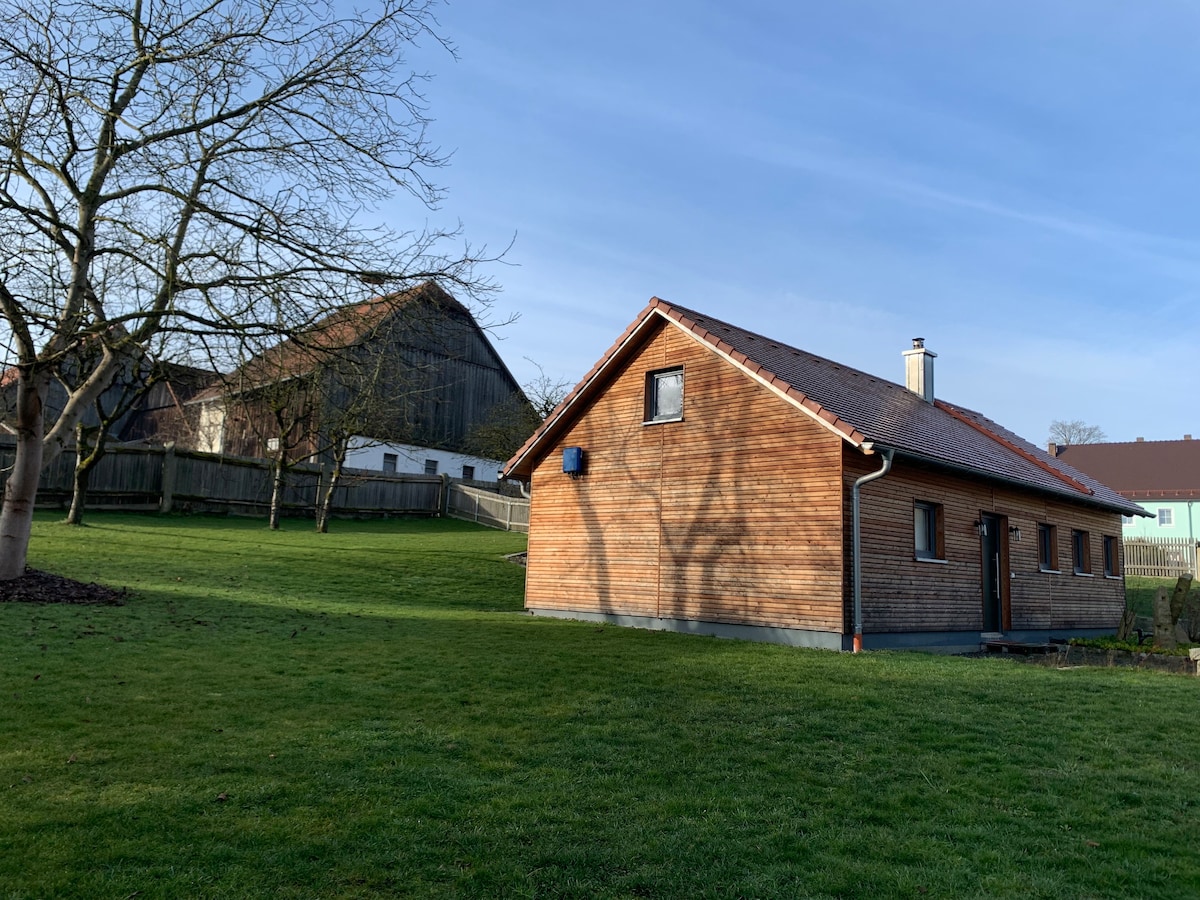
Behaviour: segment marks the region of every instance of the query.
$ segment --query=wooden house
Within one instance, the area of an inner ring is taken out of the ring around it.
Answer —
[[[933,354],[918,340],[905,353],[906,385],[895,384],[655,298],[505,467],[505,476],[532,485],[525,608],[536,614],[837,649],[918,647],[948,650],[976,649],[986,636],[1023,640],[1112,632],[1125,605],[1120,517],[1142,512],[1135,504],[977,413],[933,397]]]
[[[376,448],[380,470],[405,471],[403,460],[417,460],[423,471],[429,471],[428,462],[471,453],[471,434],[497,410],[528,403],[519,386],[468,309],[431,281],[412,289],[341,309],[319,322],[304,335],[267,349],[194,399],[198,450],[266,458],[278,453],[282,442],[290,459],[316,459],[339,441],[348,442],[356,466],[364,466],[364,448]]]

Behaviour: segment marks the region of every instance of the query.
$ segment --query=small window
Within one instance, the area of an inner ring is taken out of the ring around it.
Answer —
[[[1038,554],[1039,570],[1047,572],[1055,572],[1059,570],[1058,561],[1057,532],[1056,526],[1045,523],[1038,523]]]
[[[276,436],[271,438],[267,439],[267,448],[269,452],[277,452],[280,447],[280,439]]]
[[[438,464],[437,460],[431,459],[426,459],[424,463],[424,474],[429,475],[438,475]]]
[[[1121,575],[1118,542],[1118,538],[1111,536],[1106,536],[1103,538],[1104,544],[1104,575],[1111,577],[1116,577]]]
[[[1158,508],[1157,513],[1158,525],[1161,527],[1173,527],[1173,508]]]
[[[1134,525],[1134,517],[1130,515],[1122,515],[1122,527],[1128,527]]]
[[[475,476],[475,470],[474,466],[468,465],[462,465],[462,478],[465,480],[474,480]]]
[[[1090,536],[1086,531],[1072,530],[1072,556],[1074,573],[1080,575],[1091,574],[1090,545]]]
[[[917,559],[945,559],[943,517],[943,509],[941,505],[917,500],[914,504],[914,552]]]
[[[388,473],[396,473],[398,460],[398,455],[394,453],[383,453],[383,472]]]
[[[683,418],[683,368],[676,368],[648,373],[646,384],[645,422],[676,421]]]

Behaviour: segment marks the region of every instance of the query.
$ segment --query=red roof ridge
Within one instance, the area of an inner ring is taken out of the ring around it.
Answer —
[[[994,432],[944,401],[935,399],[935,405],[953,417],[981,433],[1082,493],[1095,495],[1092,489],[1011,441]]]

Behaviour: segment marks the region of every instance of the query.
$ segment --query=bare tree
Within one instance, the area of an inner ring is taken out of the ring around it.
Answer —
[[[1049,441],[1059,446],[1098,443],[1105,441],[1107,436],[1100,427],[1087,424],[1080,420],[1053,420],[1050,426]]]
[[[75,446],[76,460],[73,473],[72,498],[66,521],[70,525],[82,525],[91,475],[106,453],[110,432],[164,376],[165,370],[158,362],[141,355],[129,355],[122,363],[122,368],[110,389],[99,394],[93,399],[94,421],[81,416],[75,424]],[[71,374],[74,367],[67,367],[66,371],[59,376],[69,395],[78,388]],[[85,374],[91,367],[84,365],[82,369]]]
[[[519,449],[545,418],[549,416],[566,396],[571,386],[570,382],[547,375],[542,366],[527,358],[538,370],[538,375],[522,386],[523,394],[516,394],[494,408],[486,421],[475,428],[470,437],[470,451],[481,456],[492,459],[507,460]]]
[[[110,385],[125,356],[137,353],[158,335],[183,335],[218,360],[244,339],[278,335],[312,322],[333,306],[364,298],[381,282],[396,288],[435,277],[477,300],[491,287],[473,274],[483,255],[466,246],[443,251],[457,231],[396,232],[360,223],[363,214],[397,192],[431,208],[442,196],[428,175],[447,160],[427,139],[421,75],[410,70],[404,55],[417,41],[443,42],[432,29],[434,0],[380,0],[369,16],[341,3],[306,0],[132,0],[126,4],[33,0],[0,9],[0,309],[11,335],[18,384],[15,414],[17,452],[0,513],[0,580],[23,574],[36,489],[43,465],[66,445],[83,411]],[[96,360],[52,422],[43,415],[48,386],[57,363],[83,341],[96,341]]]

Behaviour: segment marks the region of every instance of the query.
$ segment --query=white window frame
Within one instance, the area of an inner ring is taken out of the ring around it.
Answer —
[[[1173,509],[1169,507],[1161,507],[1157,509],[1157,518],[1158,526],[1164,528],[1174,528],[1173,513]]]

